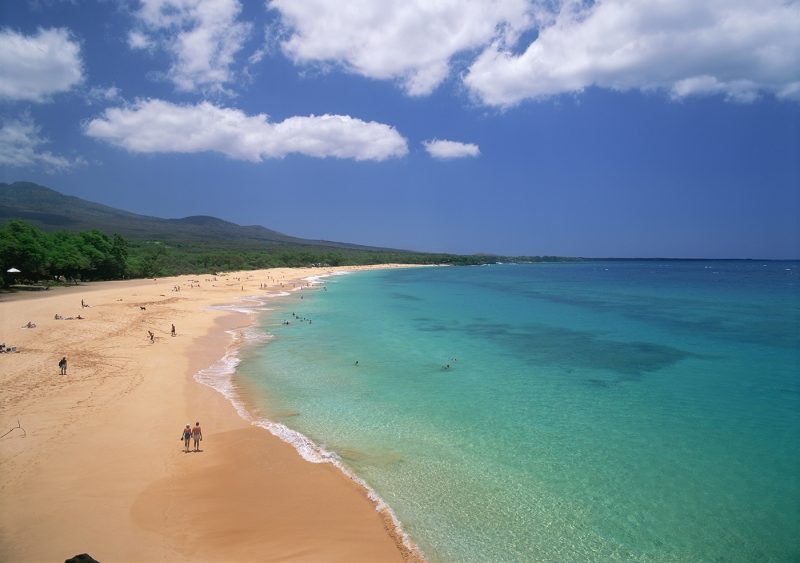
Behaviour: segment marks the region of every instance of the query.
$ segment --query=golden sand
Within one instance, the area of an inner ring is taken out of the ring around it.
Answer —
[[[101,283],[0,297],[0,342],[17,347],[17,353],[0,353],[0,435],[0,497],[0,561],[60,561],[84,552],[101,561],[398,561],[415,557],[397,538],[390,521],[377,511],[362,489],[331,465],[305,462],[292,447],[240,418],[225,397],[193,380],[193,374],[220,358],[231,341],[225,330],[251,322],[250,316],[210,308],[262,291],[297,287],[305,277],[358,268],[278,269],[235,273],[215,277],[207,275]],[[184,425],[198,421],[203,428],[202,452],[185,453],[179,436]],[[67,356],[67,375],[59,375],[58,361]],[[85,318],[56,320],[56,316]],[[36,328],[21,328],[30,321]],[[174,322],[177,333],[169,335]]]

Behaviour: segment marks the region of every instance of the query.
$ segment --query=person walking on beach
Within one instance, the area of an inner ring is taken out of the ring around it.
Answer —
[[[151,342],[152,343],[154,343],[154,334],[153,332],[148,330],[148,335]]]
[[[192,435],[192,431],[190,426],[191,425],[187,424],[184,429],[180,438],[179,439],[183,439],[185,448],[184,451],[188,453],[189,451],[189,447],[190,439]]]
[[[194,450],[195,452],[199,451],[199,442],[202,441],[202,433],[199,421],[197,421],[195,427],[192,428],[191,433],[193,438]]]
[[[59,361],[58,365],[60,369],[60,374],[62,375],[66,375],[67,373],[67,362],[66,357],[61,357],[63,358]]]
[[[172,324],[171,327],[171,336],[174,337],[176,336],[176,329],[174,324]]]

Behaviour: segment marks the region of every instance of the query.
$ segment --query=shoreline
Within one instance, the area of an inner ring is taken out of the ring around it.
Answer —
[[[0,432],[11,429],[0,441],[0,559],[21,561],[56,560],[87,552],[98,560],[236,561],[282,559],[338,561],[357,560],[388,561],[419,560],[422,556],[408,553],[365,491],[331,464],[308,464],[292,447],[242,419],[223,395],[195,380],[195,375],[221,358],[231,345],[227,330],[251,323],[223,308],[263,288],[263,278],[270,279],[268,290],[280,291],[313,275],[365,267],[263,270],[217,276],[194,276],[91,284],[78,290],[41,292],[34,298],[0,299],[2,340],[18,347],[19,354],[0,354]],[[184,454],[176,437],[184,423],[200,419],[205,435],[201,454]],[[69,358],[68,376],[60,376],[54,365],[63,354]],[[76,317],[79,310],[84,320],[54,320],[54,313]],[[177,324],[177,338],[169,336],[169,325]],[[20,329],[29,319],[38,325],[33,329]],[[92,307],[80,309],[81,296]],[[154,331],[153,343],[146,338],[146,330]]]
[[[301,290],[318,290],[325,285],[323,279],[353,273],[349,269],[328,274],[316,274],[299,280],[309,285],[300,285],[288,290],[262,296],[250,295],[240,298],[237,302],[216,307],[227,312],[231,315],[222,319],[237,319],[239,314],[247,315],[247,323],[221,329],[229,337],[228,344],[222,357],[196,372],[193,377],[196,382],[212,389],[227,400],[241,419],[289,445],[308,463],[332,465],[347,479],[356,485],[370,501],[383,520],[386,531],[393,540],[405,561],[425,562],[425,556],[404,529],[402,523],[392,509],[370,485],[344,464],[336,453],[328,451],[299,431],[265,417],[253,414],[254,406],[250,403],[235,379],[236,368],[240,362],[239,352],[248,346],[268,343],[274,336],[268,333],[261,333],[257,336],[248,335],[249,329],[254,328],[263,316],[275,310],[268,306],[273,299],[283,307],[288,307],[279,300]]]

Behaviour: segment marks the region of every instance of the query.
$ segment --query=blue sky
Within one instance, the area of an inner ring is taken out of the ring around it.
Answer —
[[[205,213],[241,224],[258,224],[296,236],[427,251],[601,257],[800,258],[800,3],[777,0],[609,0],[602,2],[570,0],[349,0],[276,0],[18,1],[0,0],[0,181],[32,180],[65,193],[143,214],[174,218]]]

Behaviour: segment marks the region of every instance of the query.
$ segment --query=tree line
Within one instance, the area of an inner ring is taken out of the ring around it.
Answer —
[[[501,257],[497,256],[418,253],[401,251],[293,246],[274,246],[259,250],[241,250],[229,248],[212,248],[196,241],[178,242],[127,240],[118,234],[108,235],[95,229],[76,233],[63,232],[48,233],[22,220],[11,220],[0,226],[0,285],[6,287],[12,283],[46,281],[54,283],[76,280],[87,281],[153,277],[286,267],[323,266],[342,266],[391,263],[473,265],[497,262],[537,262],[566,260],[559,257]],[[21,273],[7,274],[10,268],[18,269]]]
[[[13,281],[66,280],[99,280],[120,279],[126,276],[129,267],[128,242],[119,235],[109,236],[96,230],[73,233],[64,232],[49,234],[21,220],[10,220],[0,228],[0,258],[2,282],[5,287]],[[7,272],[12,268],[21,272],[13,274]]]
[[[118,234],[108,235],[96,229],[74,233],[64,232],[48,233],[22,220],[11,220],[0,226],[0,284],[7,286],[13,283],[45,281],[55,283],[75,280],[90,281],[206,273],[221,271],[247,270],[277,267],[299,267],[315,265],[340,266],[397,262],[426,264],[435,263],[466,264],[480,263],[486,259],[443,254],[294,247],[274,247],[259,251],[209,248],[197,242],[168,244],[160,241],[129,241]],[[13,268],[21,271],[12,275],[6,272]]]

